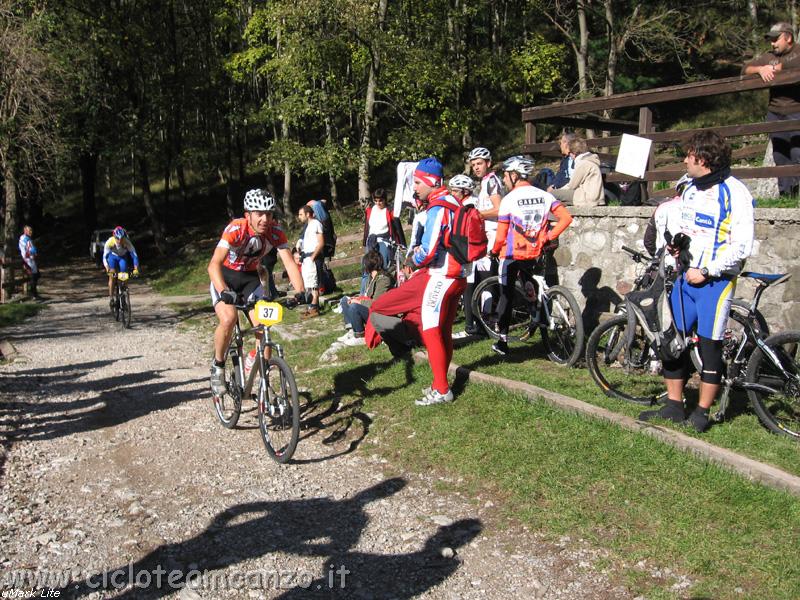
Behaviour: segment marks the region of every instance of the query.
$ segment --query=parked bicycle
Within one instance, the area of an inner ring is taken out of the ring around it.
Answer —
[[[214,399],[215,412],[225,428],[235,428],[241,413],[243,399],[248,398],[255,400],[258,410],[259,428],[262,439],[269,456],[279,463],[287,463],[291,458],[298,442],[300,427],[300,412],[297,386],[292,370],[284,358],[283,346],[271,340],[270,328],[283,320],[283,307],[277,303],[261,300],[248,304],[237,302],[236,307],[243,314],[247,324],[243,329],[238,319],[225,358],[226,393]],[[258,347],[250,373],[246,373],[244,339],[252,335],[258,336]],[[256,326],[250,319],[249,312],[251,308],[255,310]],[[269,347],[271,355],[269,359],[265,358],[265,351]]]
[[[800,367],[797,362],[800,331],[789,331],[769,336],[766,323],[757,308],[763,293],[767,288],[789,280],[790,274],[766,274],[743,272],[738,277],[751,279],[758,284],[750,303],[735,299],[732,305],[728,325],[723,335],[723,360],[725,369],[718,409],[712,418],[717,422],[723,421],[729,409],[732,389],[744,390],[759,419],[771,431],[800,438]],[[587,344],[586,362],[593,379],[607,396],[647,405],[655,404],[665,399],[665,395],[658,346],[660,333],[648,321],[641,306],[628,295],[626,301],[628,314],[616,316],[603,323],[592,333]],[[702,370],[697,336],[691,335],[685,338],[692,362],[698,371]],[[659,277],[663,277],[666,290],[663,297],[668,299],[671,286],[670,277],[662,262]],[[669,311],[668,300],[664,300],[666,306],[652,307],[651,310]]]
[[[394,270],[392,274],[395,280],[395,285],[398,286],[405,282],[407,278],[404,268],[404,264],[406,256],[407,247],[388,238],[384,238],[382,241],[388,246],[393,257],[394,263]]]
[[[584,332],[580,306],[571,292],[563,286],[548,286],[542,273],[544,262],[541,257],[530,267],[520,270],[515,287],[508,333],[508,341],[524,341],[530,339],[535,331],[539,330],[549,358],[553,362],[567,366],[575,365],[583,350]],[[473,292],[472,307],[474,316],[492,339],[499,339],[497,307],[502,285],[499,276],[492,276],[479,283]]]
[[[114,301],[111,307],[111,311],[115,321],[121,322],[124,328],[130,328],[132,315],[128,282],[130,275],[126,272],[110,272],[109,277],[117,279],[115,288]]]

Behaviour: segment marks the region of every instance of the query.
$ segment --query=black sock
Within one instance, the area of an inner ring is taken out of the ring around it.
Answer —
[[[225,366],[225,362],[214,359],[213,361],[213,365],[219,367],[223,367]]]

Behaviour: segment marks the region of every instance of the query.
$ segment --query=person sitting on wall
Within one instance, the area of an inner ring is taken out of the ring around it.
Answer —
[[[571,178],[567,184],[560,188],[549,187],[547,191],[551,193],[566,206],[589,207],[605,205],[605,198],[599,158],[597,154],[589,152],[586,140],[580,136],[576,135],[569,143],[569,154],[574,160],[575,167]]]

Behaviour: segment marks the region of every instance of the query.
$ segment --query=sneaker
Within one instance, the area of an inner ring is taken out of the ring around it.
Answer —
[[[214,364],[212,364],[210,372],[210,383],[212,392],[215,397],[221,397],[227,390],[225,379],[225,369]]]
[[[704,432],[710,427],[709,409],[703,409],[698,406],[692,412],[682,423],[684,425],[693,427],[699,434]]]
[[[505,356],[509,353],[509,348],[507,342],[503,340],[499,340],[493,344],[491,348],[494,352],[500,355]]]
[[[346,339],[341,341],[344,345],[354,347],[354,346],[365,345],[366,343],[363,332],[361,335],[355,334],[350,337]]]
[[[313,307],[308,309],[304,312],[300,314],[300,318],[304,320],[320,316],[320,312],[318,308],[313,308]]]
[[[670,421],[677,424],[682,423],[686,419],[683,404],[684,403],[672,400],[667,400],[663,406],[657,410],[642,411],[637,418],[642,421],[648,421],[654,418],[658,418]]]
[[[452,339],[456,340],[459,339],[463,339],[467,338],[471,336],[471,334],[465,330],[464,331],[456,332],[452,334]]]
[[[342,312],[342,305],[337,303],[332,309],[332,313],[333,312],[337,314],[341,314]]]
[[[347,330],[342,336],[338,337],[336,341],[340,342],[344,342],[349,339],[353,337],[353,334],[351,330]]]
[[[452,402],[454,398],[452,390],[448,390],[445,394],[443,394],[432,388],[429,393],[425,394],[423,398],[415,401],[416,406],[427,406],[444,403]]]

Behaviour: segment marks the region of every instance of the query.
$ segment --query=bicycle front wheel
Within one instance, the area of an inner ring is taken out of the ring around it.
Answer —
[[[542,338],[548,353],[548,357],[551,361],[561,365],[570,366],[574,365],[579,359],[583,350],[584,338],[584,333],[581,310],[578,304],[571,292],[561,286],[552,286],[545,293],[550,315],[550,324],[544,323],[541,327]]]
[[[758,418],[767,429],[774,433],[800,439],[800,331],[787,331],[771,336],[766,340],[766,344],[780,363],[780,367],[758,347],[752,355],[748,363],[746,378],[747,384],[758,384],[774,391],[770,392],[763,388],[747,390],[748,397]]]
[[[594,330],[588,340],[585,357],[588,369],[593,379],[606,396],[645,405],[654,404],[665,394],[660,362],[651,350],[650,344],[641,327],[637,324],[633,339],[629,344],[625,333],[628,326],[628,316],[620,315],[602,323]]]
[[[477,285],[473,293],[472,304],[473,314],[490,338],[499,340],[499,319],[498,306],[502,288],[498,276],[493,276],[486,279]],[[509,320],[508,341],[519,341],[529,330],[531,321],[530,312],[530,304],[519,284],[514,287],[513,297],[511,301],[511,312]]]
[[[120,294],[120,317],[124,328],[130,328],[132,312],[131,314],[130,295],[127,286]]]
[[[120,308],[121,300],[121,295],[118,289],[114,293],[115,302],[112,308],[112,313],[114,317],[115,321],[120,321],[121,313],[121,306]]]
[[[241,413],[242,399],[242,385],[239,379],[239,361],[242,359],[240,354],[229,353],[226,359],[225,370],[225,377],[226,391],[221,395],[213,398],[216,413],[219,420],[224,427],[231,429],[237,425]]]
[[[267,373],[261,380],[258,403],[260,433],[268,454],[276,462],[283,464],[290,460],[296,448],[300,429],[300,411],[297,386],[291,368],[282,358],[274,357],[266,361]]]

